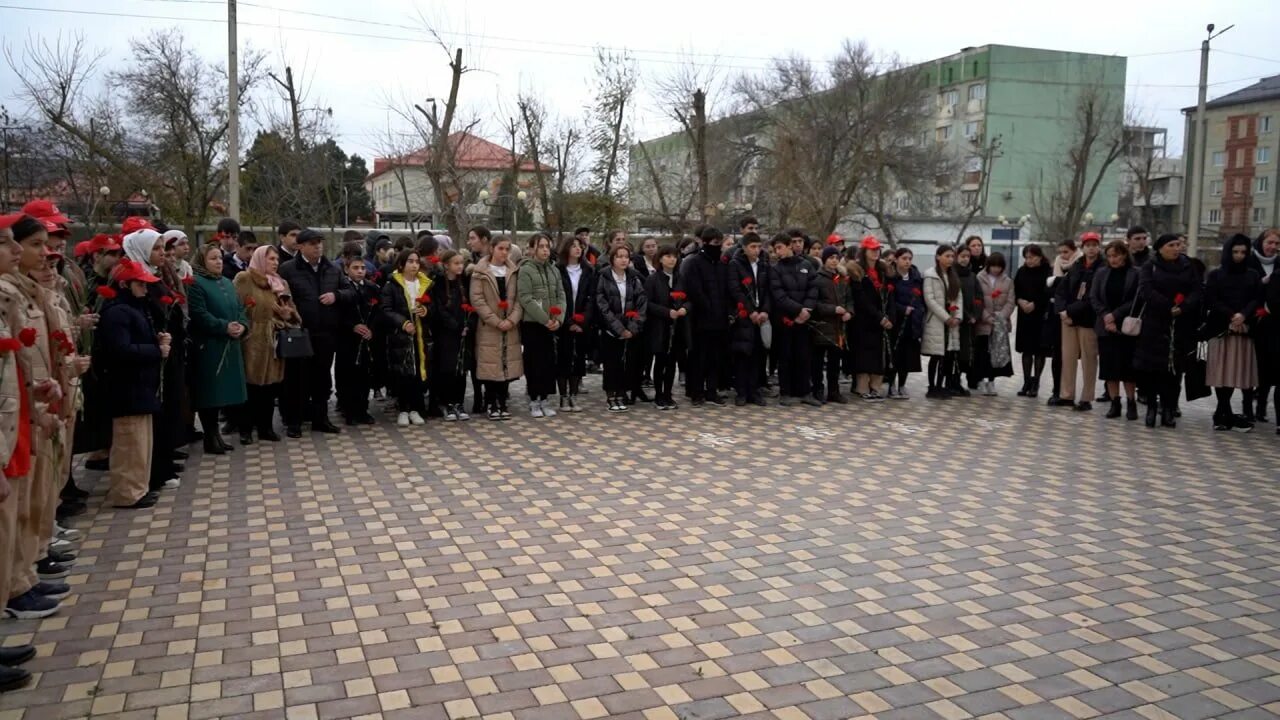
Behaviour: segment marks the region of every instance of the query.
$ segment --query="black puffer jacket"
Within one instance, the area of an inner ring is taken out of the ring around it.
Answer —
[[[328,259],[322,257],[315,269],[299,254],[295,258],[281,264],[277,273],[288,283],[294,304],[298,310],[304,326],[313,336],[320,335],[334,336],[339,332],[342,318],[337,303],[326,305],[320,304],[320,296],[328,293],[353,292],[342,288],[343,273]],[[349,302],[351,298],[345,298],[343,302]]]
[[[642,281],[636,272],[628,267],[626,274],[626,298],[624,303],[614,279],[612,269],[608,269],[601,273],[597,280],[596,305],[598,323],[602,331],[620,339],[623,330],[628,330],[635,336],[639,336],[644,327],[647,309],[647,299]],[[635,317],[627,317],[634,310]]]
[[[1152,260],[1139,270],[1138,303],[1143,306],[1143,322],[1134,357],[1134,368],[1148,372],[1164,372],[1170,369],[1171,360],[1175,370],[1182,370],[1188,354],[1196,348],[1204,298],[1201,278],[1187,256],[1181,255],[1173,261],[1164,260],[1157,251]],[[1180,299],[1181,315],[1175,318],[1172,313],[1175,302]]]
[[[750,320],[750,314],[758,312],[769,312],[770,304],[771,268],[762,257],[758,262],[754,275],[745,254],[739,253],[729,263],[727,274],[727,290],[730,314],[732,318],[730,345],[731,351],[739,353],[752,353],[759,334],[759,327]]]
[[[818,272],[815,282],[818,298],[812,323],[812,338],[815,345],[827,347],[842,344],[845,322],[835,309],[840,308],[853,313],[847,278],[825,268]]]
[[[681,280],[689,302],[691,323],[695,331],[724,331],[728,326],[728,311],[726,287],[727,264],[721,262],[721,248],[714,243],[704,246],[701,251],[686,258],[680,265]]]
[[[815,280],[818,274],[804,258],[792,256],[781,260],[774,266],[771,281],[772,314],[779,322],[784,318],[794,320],[800,313],[803,308],[812,311],[816,308],[818,300],[818,290]]]

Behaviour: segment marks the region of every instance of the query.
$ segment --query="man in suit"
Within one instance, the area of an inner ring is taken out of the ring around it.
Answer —
[[[232,281],[239,273],[248,269],[250,259],[259,245],[256,235],[251,231],[239,231],[234,251],[228,253],[224,248],[223,263],[223,275]]]

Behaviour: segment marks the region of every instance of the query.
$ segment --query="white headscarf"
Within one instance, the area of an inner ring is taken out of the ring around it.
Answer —
[[[150,272],[155,273],[158,269],[150,263],[150,256],[156,244],[161,241],[161,234],[154,230],[143,229],[125,236],[122,243],[125,256],[147,268]]]
[[[168,250],[170,243],[175,243],[179,241],[187,241],[188,237],[182,230],[168,230],[161,236],[161,240],[165,243],[166,250]],[[179,279],[185,279],[193,276],[194,272],[190,263],[186,260],[179,260],[172,263]]]

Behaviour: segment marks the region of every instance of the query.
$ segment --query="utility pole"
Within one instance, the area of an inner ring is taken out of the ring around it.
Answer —
[[[1202,208],[1202,198],[1207,137],[1206,110],[1210,41],[1233,28],[1233,25],[1215,33],[1215,25],[1211,23],[1206,26],[1207,38],[1202,41],[1201,50],[1197,108],[1194,123],[1194,147],[1190,197],[1187,220],[1188,242],[1188,256],[1197,257]]]
[[[240,212],[239,124],[238,60],[237,37],[237,0],[228,0],[227,6],[228,18],[228,97],[229,103],[228,114],[228,209],[230,217],[238,220]]]

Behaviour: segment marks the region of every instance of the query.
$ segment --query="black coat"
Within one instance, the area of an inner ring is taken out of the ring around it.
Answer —
[[[462,306],[469,303],[466,281],[462,276],[451,282],[440,276],[428,290],[432,301],[427,321],[431,331],[432,349],[429,360],[432,373],[441,372],[448,374],[465,372],[467,366],[466,349],[466,336],[474,334],[477,318],[474,312],[468,314]]]
[[[1019,353],[1045,354],[1049,347],[1044,338],[1044,329],[1052,311],[1051,295],[1047,283],[1052,271],[1047,261],[1042,260],[1041,265],[1033,268],[1025,265],[1019,268],[1014,276],[1014,288],[1015,300],[1026,300],[1035,306],[1031,313],[1024,312],[1018,305],[1015,347]]]
[[[1094,273],[1088,297],[1095,316],[1094,331],[1100,337],[1109,336],[1105,323],[1105,317],[1108,313],[1114,316],[1118,333],[1124,319],[1131,314],[1143,312],[1142,306],[1134,307],[1137,294],[1139,275],[1138,269],[1128,264],[1117,271],[1104,263]],[[1121,302],[1113,306],[1107,297],[1107,285],[1113,272],[1119,272],[1125,275],[1124,285]]]
[[[1054,308],[1055,313],[1065,312],[1075,326],[1086,327],[1094,327],[1096,315],[1089,298],[1090,289],[1095,275],[1099,268],[1105,265],[1105,261],[1100,257],[1091,264],[1086,264],[1085,258],[1081,257],[1071,267],[1064,278],[1055,285]]]
[[[1182,370],[1187,356],[1196,348],[1203,301],[1203,292],[1201,278],[1185,254],[1172,261],[1167,261],[1157,255],[1139,270],[1138,303],[1142,306],[1143,322],[1134,357],[1134,368],[1148,372],[1166,372],[1173,360],[1175,370]],[[1181,315],[1175,319],[1172,310],[1178,295],[1182,296]],[[1174,344],[1171,353],[1171,340]]]
[[[784,318],[794,320],[804,308],[812,311],[816,308],[818,300],[818,290],[815,281],[818,274],[804,258],[792,256],[781,260],[773,267],[770,282],[772,313],[776,321],[781,322]]]
[[[1206,311],[1205,334],[1208,338],[1227,333],[1232,316],[1238,313],[1242,314],[1251,328],[1259,321],[1255,314],[1263,299],[1264,286],[1259,272],[1249,267],[1247,261],[1237,264],[1231,262],[1231,240],[1225,245],[1221,266],[1209,272],[1205,284],[1205,307]],[[1253,257],[1251,247],[1248,257]]]
[[[328,259],[322,257],[315,270],[300,255],[294,259],[281,264],[278,273],[288,284],[293,301],[302,319],[303,327],[307,328],[313,337],[317,335],[335,337],[341,330],[341,314],[336,303],[327,306],[320,304],[320,296],[327,293],[351,292],[342,288],[343,274],[339,268]]]
[[[765,258],[759,258],[754,275],[745,254],[740,253],[729,261],[727,273],[726,290],[732,319],[730,327],[730,352],[749,354],[754,352],[760,339],[760,328],[748,317],[753,313],[770,311],[771,268]]]
[[[889,332],[881,326],[881,321],[886,318],[896,327],[899,322],[897,306],[886,286],[891,282],[887,276],[888,271],[886,263],[878,263],[876,279],[865,271],[859,273],[860,277],[851,278],[851,293],[854,305],[854,318],[850,324],[852,331],[849,343],[853,356],[854,371],[858,373],[882,374],[886,368]]]
[[[900,322],[895,323],[894,334],[907,330],[917,343],[922,342],[925,315],[927,311],[923,298],[923,277],[914,265],[909,268],[908,277],[898,276],[889,281],[893,286],[893,298]],[[906,312],[908,307],[914,308],[909,317]]]
[[[688,296],[691,323],[694,331],[724,331],[728,325],[728,311],[726,287],[727,264],[720,261],[720,249],[713,245],[709,250],[705,249],[686,258],[681,265],[680,274],[684,290]]]
[[[222,275],[228,279],[233,281],[239,273],[248,269],[248,265],[241,267],[236,264],[236,253],[223,253],[223,266]]]
[[[1266,314],[1258,320],[1255,329],[1255,344],[1259,360],[1260,383],[1272,385],[1280,384],[1280,276],[1273,273],[1273,277],[1264,284],[1262,307],[1266,308]]]
[[[356,348],[356,365],[362,368],[370,368],[373,363],[373,341],[364,341],[353,329],[358,325],[364,325],[377,334],[376,327],[380,313],[381,291],[377,285],[367,280],[361,282],[358,286],[345,275],[342,279],[343,292],[339,294],[340,331],[336,337],[338,343]]]
[[[853,313],[853,305],[849,296],[849,285],[846,278],[824,268],[818,272],[814,282],[817,289],[818,297],[812,322],[812,338],[815,345],[826,347],[843,346],[844,320],[836,311],[838,307]]]
[[[559,332],[562,336],[566,336],[572,323],[572,319],[575,314],[582,314],[584,318],[584,328],[591,328],[596,314],[595,301],[596,283],[599,277],[592,267],[583,262],[577,293],[574,293],[568,270],[563,266],[559,266],[560,274],[566,302],[564,321]]]
[[[684,347],[687,333],[687,318],[681,318],[674,320],[670,317],[670,311],[684,308],[687,304],[687,299],[682,301],[671,296],[673,292],[681,292],[679,276],[675,278],[674,287],[665,272],[659,271],[649,275],[644,284],[647,306],[646,332],[650,351],[656,354],[672,352]]]
[[[147,298],[124,297],[128,290],[120,290],[121,297],[106,302],[101,312],[99,324],[95,332],[94,365],[98,372],[102,400],[112,418],[155,414],[161,411],[160,391],[162,358],[156,332],[150,318]]]
[[[642,281],[635,272],[628,268],[626,285],[627,295],[625,303],[620,295],[611,270],[601,273],[597,280],[596,303],[599,325],[602,331],[620,339],[622,331],[628,330],[636,337],[643,331],[647,309],[647,299]],[[636,317],[627,317],[627,312],[636,312]]]

